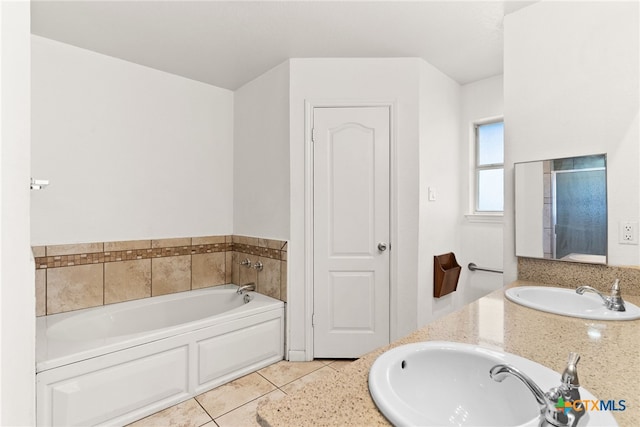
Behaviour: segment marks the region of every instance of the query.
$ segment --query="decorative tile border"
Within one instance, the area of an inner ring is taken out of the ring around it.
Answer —
[[[245,244],[237,243],[233,243],[233,251],[251,255],[264,257],[279,260],[283,260],[282,253],[284,251],[277,249],[273,249],[266,247],[262,247]]]
[[[36,263],[36,314],[40,316],[129,300],[229,283],[256,282],[258,292],[286,301],[287,293],[286,263],[287,257],[287,241],[228,235],[200,237],[40,246],[32,247]],[[240,274],[238,262],[239,254],[256,257],[264,264],[263,270],[248,269]]]
[[[211,253],[232,251],[233,243],[222,243],[220,244],[208,244],[204,245],[147,249],[139,249],[135,250],[100,252],[53,256],[35,257],[36,269],[41,269],[90,264],[105,263],[131,260],[135,260],[188,255]]]

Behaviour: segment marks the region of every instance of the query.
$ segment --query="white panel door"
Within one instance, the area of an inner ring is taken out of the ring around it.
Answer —
[[[314,313],[313,317],[314,357],[335,358],[355,358],[389,342],[389,172],[390,116],[388,107],[350,107],[346,108],[314,108],[313,123],[314,167]]]

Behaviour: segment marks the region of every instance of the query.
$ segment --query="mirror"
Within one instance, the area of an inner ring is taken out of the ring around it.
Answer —
[[[600,264],[607,264],[607,204],[606,181],[606,154],[519,163],[515,163],[515,208],[516,256]]]

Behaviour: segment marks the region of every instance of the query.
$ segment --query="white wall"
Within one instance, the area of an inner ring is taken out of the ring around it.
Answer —
[[[233,222],[234,234],[288,240],[289,234],[289,61],[285,62],[238,89],[234,93],[234,165],[233,169],[234,183],[234,218]]]
[[[543,258],[544,254],[544,217],[544,191],[543,162],[527,162],[519,165],[515,168],[514,181],[519,196],[515,201],[515,221],[517,225],[515,233],[515,253],[519,256],[525,256]]]
[[[30,113],[30,5],[28,1],[2,2],[0,7],[0,233],[0,425],[35,425],[35,313],[34,266],[31,254],[29,231]]]
[[[457,309],[463,305],[464,286],[460,281],[456,292],[436,299],[433,295],[434,279],[434,256],[450,252],[454,253],[458,262],[461,263],[461,236],[457,225],[462,212],[459,195],[461,175],[464,169],[460,163],[460,119],[461,97],[460,85],[426,62],[420,60],[419,160],[419,233],[417,293],[417,324],[412,327],[422,326],[433,320]],[[399,311],[404,310],[404,305],[414,297],[408,293],[399,299]],[[436,201],[429,201],[429,187],[436,194]]]
[[[304,354],[306,339],[305,324],[310,318],[310,307],[304,307],[308,301],[305,291],[305,155],[305,101],[324,103],[392,102],[392,146],[392,185],[391,321],[392,340],[412,331],[431,314],[432,279],[428,270],[421,270],[421,263],[433,264],[434,251],[451,248],[456,239],[454,230],[447,230],[450,220],[438,221],[452,212],[458,204],[443,195],[439,203],[430,206],[421,223],[421,184],[440,186],[445,194],[448,189],[447,178],[455,180],[456,164],[451,168],[438,167],[420,176],[421,162],[426,167],[441,165],[436,157],[429,157],[430,146],[421,158],[421,144],[443,144],[432,148],[437,153],[453,150],[451,155],[446,154],[445,158],[455,158],[458,141],[458,112],[457,85],[432,67],[417,58],[392,59],[292,59],[290,74],[291,132],[290,136],[291,226],[288,266],[289,272],[288,293],[291,331],[289,345],[296,355]],[[435,125],[421,136],[419,131],[426,123]],[[427,119],[420,120],[420,114],[427,114]],[[426,243],[431,231],[433,239]]]
[[[233,92],[37,36],[32,36],[33,88],[32,168],[34,177],[49,179],[52,185],[32,199],[32,245],[229,234],[233,233]]]
[[[639,65],[640,43],[638,2],[540,2],[504,17],[505,39],[504,59],[506,144],[505,161],[505,265],[507,281],[515,279],[517,268],[513,247],[514,237],[513,196],[513,163],[517,162],[600,153],[607,153],[609,233],[609,263],[615,265],[640,265],[639,246],[618,244],[618,222],[626,219],[637,220],[640,214],[639,121]]]
[[[290,352],[304,352],[311,312],[306,307],[308,296],[305,292],[305,143],[305,101],[343,101],[347,102],[378,101],[394,103],[392,139],[396,143],[395,162],[391,168],[397,172],[392,180],[392,191],[395,195],[396,209],[391,214],[397,218],[398,237],[392,240],[392,276],[396,264],[397,277],[392,285],[392,317],[391,321],[392,335],[400,336],[415,328],[417,316],[416,292],[417,280],[418,245],[417,237],[419,200],[418,181],[418,167],[419,59],[291,59],[290,112],[291,133],[290,140],[291,229],[288,260],[288,289],[290,336],[289,344]],[[399,306],[403,309],[393,317],[394,309]]]
[[[458,297],[465,303],[473,301],[496,289],[503,286],[503,276],[495,273],[468,270],[467,265],[472,262],[481,267],[500,270],[503,266],[503,222],[501,218],[468,215],[474,212],[474,195],[475,151],[474,124],[478,122],[502,117],[504,113],[503,78],[502,74],[462,86],[461,129],[461,150],[460,163],[463,168],[459,191],[460,202],[463,210],[467,215],[458,217],[461,236],[461,247],[459,261],[463,268],[460,280]]]

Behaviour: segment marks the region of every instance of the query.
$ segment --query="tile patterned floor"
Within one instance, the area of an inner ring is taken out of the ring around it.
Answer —
[[[339,370],[352,361],[348,360],[335,360],[322,359],[309,362],[292,362],[282,361],[240,378],[140,420],[128,425],[132,427],[246,427],[257,427],[256,410],[259,403],[266,399],[275,400],[299,390],[308,384],[323,376]]]

